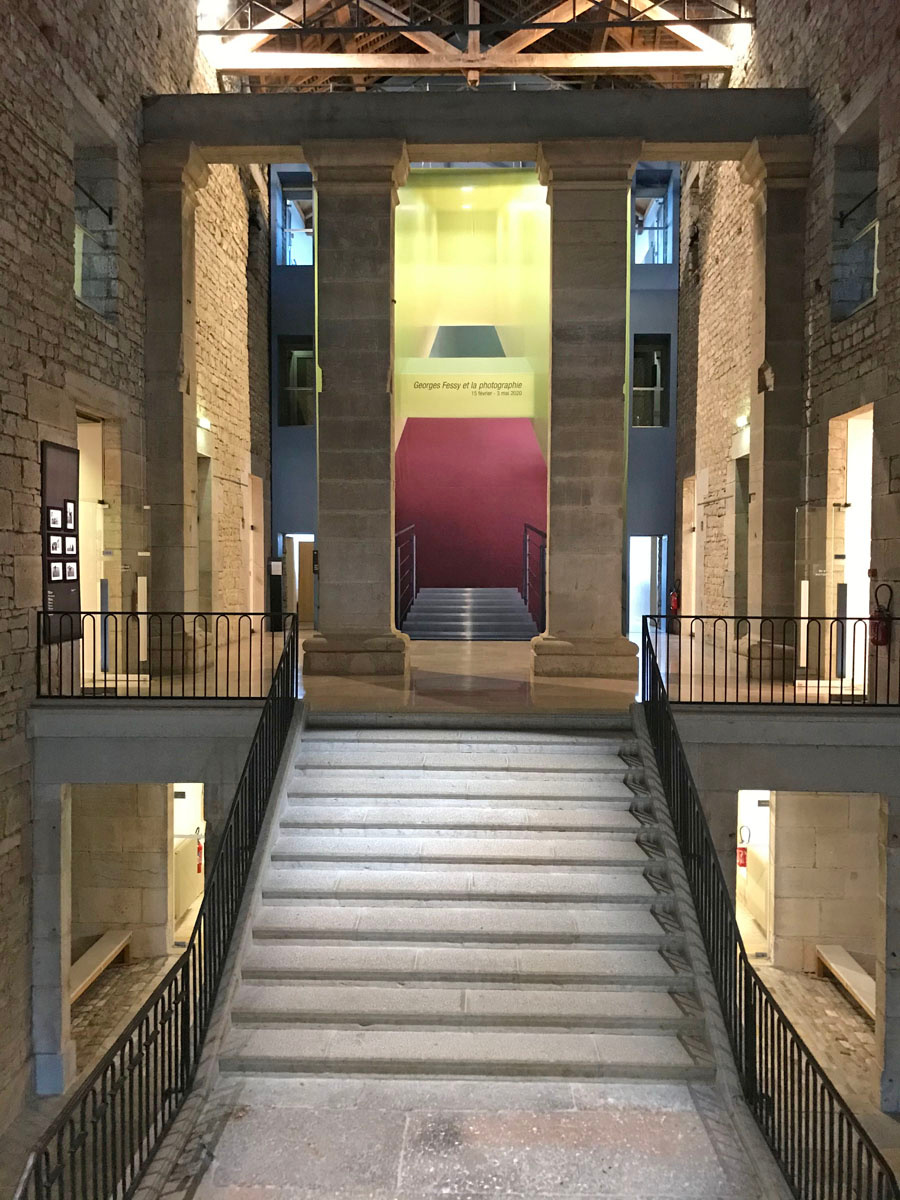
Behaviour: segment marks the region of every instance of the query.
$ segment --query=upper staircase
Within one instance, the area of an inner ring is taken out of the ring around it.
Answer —
[[[517,588],[421,588],[402,623],[402,631],[415,640],[492,640],[503,641],[530,640],[539,632]]]
[[[623,728],[515,734],[468,730],[314,728],[305,732],[284,794],[242,952],[219,1064],[224,1072],[446,1076],[564,1076],[669,1079],[711,1078],[714,1069],[653,810],[621,755],[629,731]]]

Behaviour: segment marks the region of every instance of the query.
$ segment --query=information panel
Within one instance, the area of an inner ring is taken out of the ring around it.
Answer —
[[[79,454],[76,449],[44,440],[41,444],[42,481],[42,550],[44,623],[43,640],[46,644],[80,639],[80,587],[78,563],[78,510]],[[62,614],[76,614],[71,620]]]

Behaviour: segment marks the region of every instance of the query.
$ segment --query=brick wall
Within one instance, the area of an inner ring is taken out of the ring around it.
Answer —
[[[897,252],[900,235],[900,60],[896,52],[900,13],[893,0],[876,0],[855,18],[840,0],[817,0],[812,4],[783,5],[779,0],[758,0],[756,33],[732,77],[732,87],[796,86],[809,88],[812,100],[814,150],[806,204],[805,333],[807,340],[804,368],[806,408],[799,463],[811,505],[827,504],[828,419],[872,401],[875,405],[875,454],[873,492],[873,562],[881,579],[900,580],[900,267]],[[701,166],[698,192],[685,195],[682,259],[694,258],[682,278],[680,320],[678,490],[684,477],[696,472],[702,526],[698,528],[697,565],[704,584],[696,608],[723,613],[731,609],[733,553],[729,516],[733,490],[730,458],[736,418],[747,409],[749,386],[759,364],[751,362],[749,305],[751,204],[749,189],[741,183],[735,163]],[[880,121],[879,217],[880,269],[878,295],[873,303],[842,321],[831,320],[831,248],[835,145],[842,130],[872,98],[877,105]],[[810,548],[813,557],[824,555],[824,546]]]
[[[139,149],[142,95],[210,89],[210,72],[195,61],[194,0],[160,0],[108,5],[42,0],[28,6],[0,0],[0,41],[7,48],[0,61],[0,720],[0,1034],[0,1130],[27,1096],[30,1079],[30,787],[25,712],[34,695],[35,616],[41,597],[39,444],[42,438],[75,445],[75,412],[104,419],[107,572],[113,606],[132,606],[137,575],[147,570],[137,553],[146,543],[143,480],[143,244]],[[243,607],[248,574],[242,540],[243,500],[250,455],[246,192],[237,168],[215,168],[198,210],[200,336],[197,383],[215,430],[215,468],[221,511],[216,603]],[[114,316],[108,321],[74,298],[74,152],[97,137],[113,147],[116,205]],[[261,390],[256,366],[255,396]]]

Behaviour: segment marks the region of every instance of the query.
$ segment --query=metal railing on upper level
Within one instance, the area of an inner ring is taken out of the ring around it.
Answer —
[[[523,529],[522,552],[522,594],[526,607],[536,623],[539,633],[544,632],[546,625],[546,577],[547,533],[525,522]]]
[[[395,540],[395,627],[400,630],[418,592],[417,577],[416,540],[415,524],[410,524],[396,533]]]
[[[298,631],[295,623],[287,631],[256,731],[206,880],[203,900],[186,950],[55,1119],[30,1156],[13,1200],[124,1200],[133,1195],[144,1172],[192,1086],[242,900],[244,889],[293,715],[298,683]]]
[[[745,1098],[794,1195],[801,1200],[900,1200],[900,1189],[892,1171],[750,963],[737,924],[734,908],[671,710],[649,620],[644,618],[642,640],[642,701],[660,775],[668,803]]]
[[[239,699],[265,698],[288,635],[297,626],[297,614],[244,613],[94,612],[54,613],[38,613],[37,662],[37,696],[43,698]]]
[[[900,638],[894,647],[890,620],[877,618],[751,617],[685,615],[645,617],[649,637],[672,703],[813,705],[832,704],[879,706],[900,705]]]

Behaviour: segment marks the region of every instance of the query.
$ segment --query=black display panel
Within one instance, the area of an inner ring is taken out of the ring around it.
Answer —
[[[41,444],[42,489],[42,521],[43,604],[44,614],[43,642],[50,643],[77,640],[81,637],[80,618],[80,585],[78,563],[78,510],[79,454],[77,449],[43,440]]]

